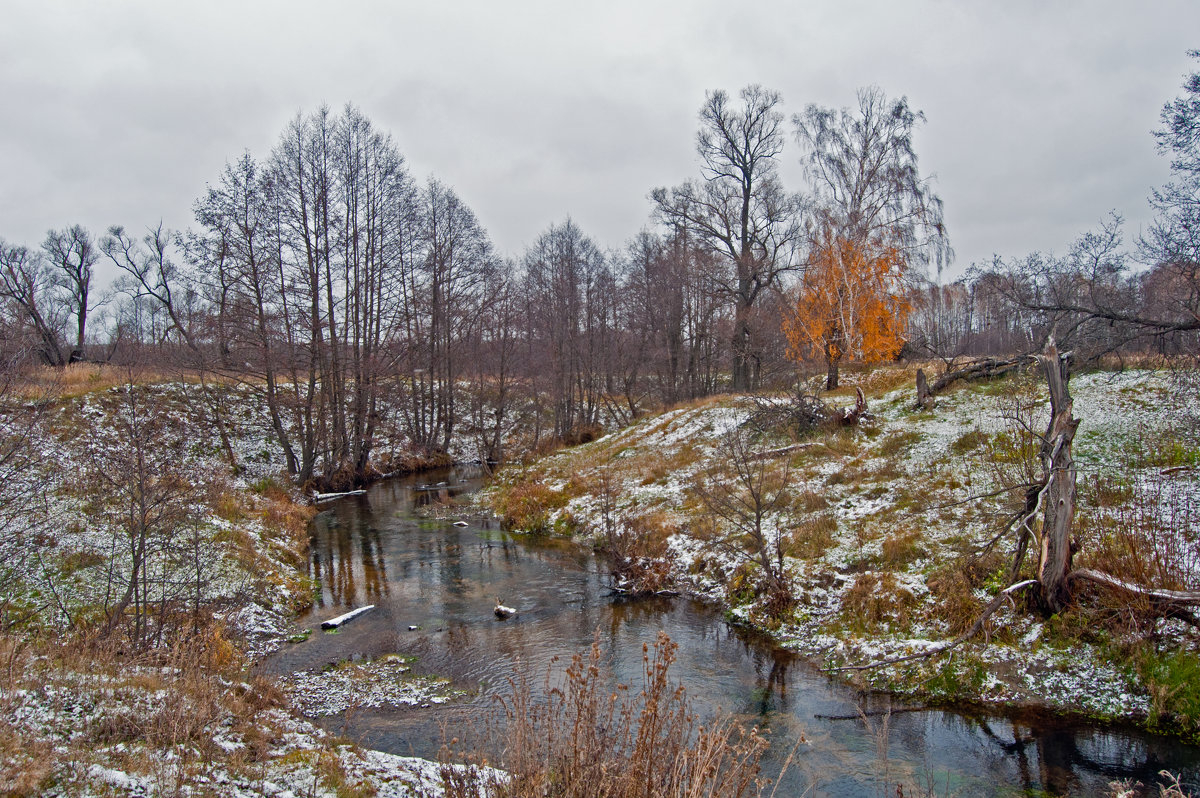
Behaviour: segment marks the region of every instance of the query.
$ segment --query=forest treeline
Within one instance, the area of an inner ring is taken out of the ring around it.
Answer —
[[[1173,182],[1150,193],[1159,221],[1129,246],[1114,215],[1059,256],[1042,253],[975,264],[956,282],[940,279],[952,256],[939,198],[919,168],[912,138],[924,115],[875,88],[861,90],[852,109],[807,108],[786,121],[780,95],[758,86],[708,93],[699,115],[697,178],[651,190],[651,221],[620,249],[604,248],[569,218],[551,225],[519,256],[499,254],[471,207],[449,185],[413,177],[396,142],[354,106],[296,115],[264,159],[245,153],[229,162],[194,205],[194,225],[184,231],[112,227],[101,235],[77,226],[51,230],[39,246],[0,242],[0,337],[7,361],[59,366],[80,360],[183,369],[200,377],[211,419],[221,428],[221,402],[208,381],[233,379],[261,394],[290,472],[301,482],[360,482],[375,470],[382,426],[400,430],[412,450],[442,456],[464,435],[489,459],[503,459],[506,439],[517,425],[532,432],[533,442],[583,440],[600,426],[625,424],[645,408],[713,394],[794,384],[798,369],[821,368],[831,389],[843,363],[899,358],[951,358],[1039,351],[1049,334],[1088,357],[1128,353],[1196,354],[1200,315],[1197,240],[1199,77],[1191,75],[1183,96],[1164,108],[1157,146],[1172,159]],[[786,190],[776,169],[792,140],[807,176],[802,191]],[[97,273],[119,275],[101,286]]]

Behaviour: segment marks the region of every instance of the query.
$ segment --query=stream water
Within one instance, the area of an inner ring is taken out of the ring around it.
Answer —
[[[1003,715],[907,706],[886,696],[864,696],[826,677],[810,664],[760,637],[728,625],[716,609],[684,598],[626,601],[611,597],[603,561],[573,544],[516,540],[488,521],[462,525],[419,517],[417,507],[479,487],[480,475],[462,468],[389,481],[330,505],[313,520],[310,573],[322,588],[312,610],[300,623],[308,627],[360,605],[378,605],[333,634],[317,631],[305,642],[287,645],[263,666],[277,675],[395,653],[417,656],[413,672],[446,676],[468,695],[435,707],[357,710],[315,721],[365,746],[404,755],[434,757],[445,739],[470,734],[521,669],[536,689],[555,657],[559,668],[598,638],[615,680],[639,685],[643,646],[664,630],[680,647],[672,672],[701,711],[726,711],[770,731],[771,744],[763,770],[774,776],[801,734],[807,740],[782,778],[778,795],[866,796],[896,793],[894,783],[940,795],[1099,795],[1113,779],[1131,778],[1150,785],[1163,767],[1182,774],[1187,784],[1200,784],[1200,748],[1130,729],[1030,713]],[[520,613],[502,621],[491,612],[497,597]],[[431,490],[419,487],[441,482],[449,487]]]

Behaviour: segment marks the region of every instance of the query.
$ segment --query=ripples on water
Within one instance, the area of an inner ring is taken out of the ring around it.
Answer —
[[[816,783],[816,794],[830,796],[881,795],[886,782],[899,782],[941,795],[1102,794],[1110,779],[1134,778],[1150,784],[1164,766],[1200,782],[1200,749],[1146,734],[1039,716],[1007,717],[906,707],[885,696],[863,696],[828,679],[803,660],[761,638],[730,627],[715,609],[683,598],[628,601],[611,598],[602,563],[589,552],[569,543],[516,541],[489,521],[462,526],[415,516],[416,506],[479,487],[479,474],[451,470],[377,484],[366,495],[339,500],[313,522],[310,573],[322,586],[312,612],[299,622],[310,627],[349,608],[375,603],[378,607],[331,635],[317,631],[308,641],[287,646],[264,667],[279,674],[394,653],[417,655],[414,672],[447,676],[470,696],[433,709],[359,710],[321,722],[369,747],[406,755],[434,756],[448,737],[469,735],[521,671],[537,689],[550,666],[559,667],[598,638],[615,680],[637,684],[641,678],[642,648],[664,630],[680,647],[672,672],[702,712],[727,711],[771,731],[772,746],[764,761],[764,771],[774,775],[801,734],[808,740],[785,775],[778,795],[799,795]],[[516,618],[498,620],[491,611],[497,598],[521,612]],[[425,491],[418,485],[440,482],[446,486]]]

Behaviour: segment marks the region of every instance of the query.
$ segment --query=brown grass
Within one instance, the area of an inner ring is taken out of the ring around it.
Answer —
[[[510,695],[502,700],[499,719],[491,722],[493,738],[503,740],[503,749],[495,764],[509,773],[507,779],[476,770],[466,771],[447,765],[442,772],[447,798],[490,795],[506,798],[573,798],[653,796],[730,798],[760,794],[759,761],[768,743],[754,728],[748,732],[727,715],[702,723],[679,685],[672,682],[669,674],[678,647],[662,632],[653,648],[643,645],[643,678],[641,688],[619,685],[613,690],[601,666],[605,656],[597,643],[588,655],[576,654],[562,677],[546,676],[547,702],[536,701],[526,680],[512,682]],[[486,754],[455,755],[447,745],[442,758],[491,764]]]
[[[885,538],[881,544],[882,558],[884,563],[893,567],[903,566],[918,559],[927,553],[921,544],[924,538],[920,530],[913,528],[902,528],[894,531]]]
[[[836,515],[831,512],[820,512],[806,516],[792,529],[784,546],[785,555],[802,559],[819,559],[833,545],[838,526]]]
[[[671,585],[671,564],[667,558],[667,541],[669,537],[679,531],[679,526],[673,517],[663,511],[653,511],[642,514],[622,517],[605,536],[605,553],[609,556],[614,575],[626,583],[626,588],[633,593],[650,594],[668,589]]]
[[[553,490],[538,479],[520,482],[499,493],[497,510],[501,516],[505,529],[540,534],[550,532],[551,512],[564,506],[568,499],[562,492]]]
[[[204,776],[219,761],[230,773],[254,774],[283,733],[275,727],[275,710],[283,704],[280,693],[262,677],[245,677],[242,656],[223,635],[221,625],[209,622],[179,630],[172,640],[158,648],[131,654],[104,637],[82,636],[66,641],[43,641],[33,646],[0,636],[0,795],[37,795],[50,784],[88,792],[80,781],[91,763],[114,767],[148,779],[158,794],[183,794],[207,788]],[[89,709],[79,717],[69,710],[49,727],[28,729],[5,720],[18,696],[39,693],[46,688]],[[213,742],[217,732],[245,741],[246,747],[230,753]]]
[[[889,572],[868,572],[858,576],[853,585],[843,594],[842,619],[849,628],[864,633],[874,633],[885,629],[900,630],[908,628],[911,624],[913,610],[917,601],[911,592],[900,586],[896,576]]]
[[[982,611],[984,605],[974,596],[972,583],[960,563],[953,563],[929,575],[927,582],[930,591],[936,600],[929,613],[929,620],[945,622],[950,635],[958,635],[968,630]]]
[[[93,363],[76,363],[59,368],[47,366],[34,366],[24,369],[12,387],[15,394],[26,400],[75,398],[91,393],[105,391],[118,386],[128,385],[131,379],[135,385],[151,385],[182,381],[194,384],[201,382],[199,373],[190,370],[168,371],[163,369],[138,366],[130,367]],[[243,381],[230,376],[208,373],[203,376],[207,383],[230,385]]]
[[[877,449],[877,454],[882,457],[894,457],[904,454],[922,439],[923,435],[915,430],[902,430],[893,433],[882,439]]]

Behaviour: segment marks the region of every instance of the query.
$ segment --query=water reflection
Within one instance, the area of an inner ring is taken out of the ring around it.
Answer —
[[[979,715],[906,706],[885,696],[860,695],[828,679],[804,660],[725,623],[714,609],[681,598],[632,601],[611,598],[602,566],[585,549],[560,543],[517,542],[488,522],[460,526],[415,515],[417,507],[444,503],[478,483],[478,476],[451,471],[424,480],[392,481],[341,501],[319,515],[313,525],[311,572],[322,588],[306,625],[370,602],[378,607],[333,634],[315,634],[306,642],[287,647],[266,664],[275,672],[320,667],[345,659],[371,658],[395,652],[418,656],[417,671],[447,676],[472,694],[457,703],[432,710],[371,710],[325,721],[327,727],[373,747],[402,754],[435,755],[446,734],[463,735],[522,674],[537,689],[555,658],[558,666],[598,638],[614,680],[637,684],[642,674],[642,647],[664,630],[680,646],[674,672],[702,713],[730,711],[742,720],[770,730],[773,743],[764,766],[776,771],[802,734],[805,739],[777,794],[800,794],[815,784],[818,794],[836,796],[895,795],[894,783],[955,795],[1099,794],[1111,779],[1132,778],[1150,784],[1163,766],[1182,773],[1191,784],[1200,780],[1200,753],[1193,747],[1136,732],[1092,726],[1052,717]],[[497,596],[521,613],[501,622],[491,612]]]

